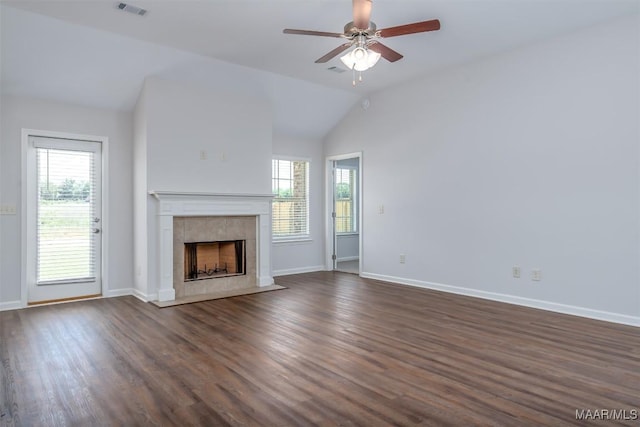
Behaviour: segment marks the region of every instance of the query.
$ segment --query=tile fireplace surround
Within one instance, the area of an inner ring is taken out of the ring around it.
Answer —
[[[199,217],[255,217],[256,227],[256,246],[255,269],[248,266],[247,271],[255,272],[256,285],[260,287],[274,284],[271,269],[271,205],[272,195],[250,194],[229,194],[153,191],[148,193],[158,200],[159,245],[160,261],[157,267],[160,281],[158,289],[158,302],[171,301],[176,300],[176,291],[174,287],[174,217],[180,218]]]

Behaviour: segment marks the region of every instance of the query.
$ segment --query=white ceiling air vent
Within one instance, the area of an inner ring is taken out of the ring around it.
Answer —
[[[334,66],[330,66],[332,67],[327,68],[327,70],[337,73],[342,73],[346,71],[347,70]]]
[[[141,16],[143,16],[147,13],[146,9],[139,8],[139,7],[124,3],[118,3],[117,6],[118,9],[131,13]]]

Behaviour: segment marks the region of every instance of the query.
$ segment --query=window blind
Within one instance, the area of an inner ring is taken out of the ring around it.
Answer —
[[[272,226],[274,239],[305,237],[309,235],[309,186],[308,175],[309,163],[305,161],[274,159],[272,163],[272,190],[274,195],[272,213]]]
[[[91,280],[95,278],[96,250],[94,228],[94,220],[97,216],[95,211],[94,192],[97,184],[94,163],[94,153],[82,151],[42,148],[36,148],[37,181],[38,185],[37,204],[37,283],[42,284],[50,282]]]

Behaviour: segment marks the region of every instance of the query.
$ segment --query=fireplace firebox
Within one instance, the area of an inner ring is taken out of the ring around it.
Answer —
[[[197,242],[184,243],[184,278],[185,282],[198,280],[245,275],[246,273],[246,240],[233,240],[231,241]]]

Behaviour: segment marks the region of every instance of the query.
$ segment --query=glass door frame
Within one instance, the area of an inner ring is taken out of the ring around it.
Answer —
[[[29,129],[22,129],[22,182],[21,219],[21,253],[22,257],[21,302],[22,307],[29,306],[29,287],[31,282],[35,283],[36,273],[34,266],[36,249],[34,245],[35,231],[30,221],[35,221],[34,212],[30,212],[37,197],[37,189],[35,165],[35,152],[29,140],[33,137],[51,138],[74,141],[83,141],[99,143],[101,147],[100,156],[101,208],[100,217],[101,229],[100,250],[100,274],[97,278],[99,282],[99,294],[104,295],[107,288],[107,273],[108,261],[106,255],[108,248],[108,234],[109,230],[108,221],[108,196],[108,137],[101,136]],[[67,298],[54,298],[58,300],[76,299],[72,296]]]
[[[335,209],[335,186],[334,171],[335,163],[340,160],[355,158],[359,158],[359,167],[356,185],[358,194],[359,194],[356,213],[359,235],[359,269],[360,275],[362,275],[364,262],[363,237],[365,225],[363,219],[363,202],[364,198],[363,185],[363,152],[347,153],[349,154],[326,156],[325,185],[325,246],[326,250],[325,257],[325,269],[328,271],[334,271],[336,266],[334,256],[337,244],[337,234],[335,231],[335,218],[332,216]]]

